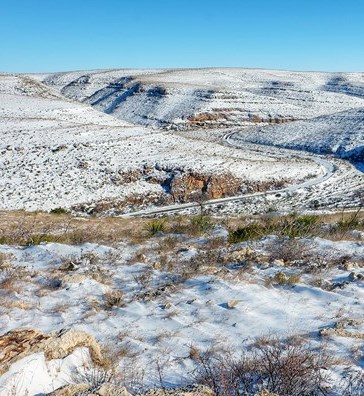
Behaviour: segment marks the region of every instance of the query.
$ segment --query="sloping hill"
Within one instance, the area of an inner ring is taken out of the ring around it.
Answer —
[[[163,130],[136,126],[97,110],[88,104],[64,97],[60,91],[53,86],[46,85],[30,76],[2,75],[0,82],[0,209],[50,209],[58,207],[74,207],[87,212],[123,211],[153,204],[184,202],[190,200],[195,192],[204,191],[217,198],[242,192],[273,187],[278,184],[302,180],[320,173],[320,168],[317,164],[304,160],[295,162],[288,173],[286,169],[289,159],[226,147],[207,137],[203,142]],[[113,87],[109,86],[109,92],[104,88],[99,88],[100,97],[113,97]],[[92,94],[93,100],[97,101],[97,94]],[[105,98],[100,105],[107,103]],[[66,75],[56,77],[64,79]]]
[[[242,139],[248,142],[296,149],[300,149],[320,153],[327,153],[334,154],[342,158],[358,161],[364,161],[364,108],[360,108],[318,117],[302,121],[298,121],[283,125],[273,125],[254,128],[240,135]]]
[[[281,123],[286,121],[306,119],[362,107],[364,103],[364,79],[361,73],[329,73],[297,72],[245,69],[176,69],[172,70],[121,70],[60,73],[38,76],[44,83],[54,88],[67,97],[88,103],[98,109],[119,118],[143,125],[166,128],[185,129],[206,127],[251,125],[258,122],[273,123]]]

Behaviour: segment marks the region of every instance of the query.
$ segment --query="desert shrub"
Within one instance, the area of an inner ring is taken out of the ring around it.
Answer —
[[[296,274],[294,274],[287,276],[284,272],[280,271],[279,270],[273,277],[269,279],[267,283],[269,284],[285,286],[292,286],[299,282],[300,280],[300,276]]]
[[[364,221],[359,216],[362,208],[359,208],[357,211],[347,217],[344,216],[344,213],[341,214],[341,218],[334,224],[328,229],[331,234],[335,234],[336,238],[341,239],[349,232],[355,229],[362,229],[364,226]]]
[[[151,280],[152,276],[152,272],[150,270],[146,270],[137,274],[133,275],[134,280],[141,289],[146,289],[149,287]]]
[[[172,233],[181,234],[198,235],[210,231],[214,226],[214,221],[212,217],[204,213],[199,214],[194,216],[178,216],[172,219],[169,223],[169,228]]]
[[[262,225],[258,223],[253,223],[246,226],[239,228],[235,230],[229,230],[228,238],[228,242],[233,244],[246,241],[255,240],[261,238],[269,233],[269,229]]]
[[[298,239],[285,239],[278,241],[274,241],[268,245],[268,249],[271,261],[276,259],[283,260],[285,264],[289,265],[295,262],[303,260],[310,256],[310,251],[309,246],[302,241]]]
[[[266,337],[258,340],[251,350],[243,350],[239,358],[234,358],[229,354],[218,354],[213,351],[201,352],[192,356],[195,364],[195,382],[209,386],[217,396],[252,396],[264,390],[284,396],[300,395],[305,396],[313,396],[326,395],[329,388],[329,375],[327,370],[333,362],[329,355],[323,350],[313,350],[309,344],[298,338],[283,340],[276,337]]]
[[[278,236],[291,238],[315,236],[321,234],[321,224],[319,216],[305,215],[299,216],[296,214],[293,214],[275,219],[267,217],[263,218],[258,221],[245,225],[234,230],[230,229],[229,232],[228,239],[229,243],[237,243],[246,241],[259,239],[267,235],[273,234]]]
[[[283,236],[287,236],[290,238],[302,237],[306,237],[316,235],[319,233],[320,226],[319,217],[312,215],[305,215],[299,216],[295,214],[292,215],[283,220],[281,226],[281,230],[279,235]]]
[[[30,238],[25,241],[25,245],[31,246],[34,245],[38,245],[42,243],[46,243],[57,242],[61,243],[65,241],[63,239],[61,235],[43,234],[34,234],[29,236],[29,237]]]
[[[201,251],[195,255],[188,261],[180,264],[175,271],[181,276],[181,281],[185,280],[203,273],[207,270],[212,268],[217,267],[223,262],[223,257],[218,250],[208,250],[206,251]]]
[[[2,273],[9,272],[12,268],[11,260],[14,258],[11,254],[8,254],[0,252],[0,274]]]
[[[213,237],[208,240],[208,249],[215,250],[213,249],[218,249],[222,247],[226,244],[226,241],[224,237]]]
[[[105,308],[110,309],[114,307],[124,307],[126,304],[124,299],[125,295],[122,291],[113,291],[105,293],[104,298]]]
[[[153,236],[160,232],[165,232],[166,230],[166,221],[163,219],[154,219],[145,224],[145,229],[151,237],[152,236]]]
[[[158,244],[157,248],[160,252],[164,252],[169,251],[175,248],[177,245],[179,241],[179,239],[175,237],[171,236],[167,236]]]
[[[361,370],[357,370],[349,369],[344,372],[343,378],[339,387],[338,392],[342,392],[341,394],[344,396],[360,396],[364,395],[364,372]]]
[[[212,229],[214,224],[211,217],[205,214],[202,214],[195,216],[190,219],[191,227],[192,231],[195,231],[191,233],[193,233],[204,232],[202,233],[207,232],[211,230]]]
[[[52,209],[50,211],[51,214],[59,215],[63,214],[67,214],[68,212],[65,208],[59,207]]]
[[[103,384],[113,385],[116,387],[107,391],[107,395],[112,396],[126,396],[125,388],[133,394],[139,394],[144,390],[145,392],[144,372],[134,360],[126,360],[119,363],[117,368],[112,364],[105,367],[90,367],[88,366],[77,368],[71,376],[71,382],[68,384],[87,384],[90,388],[85,391],[76,392],[78,396],[84,396],[96,393],[99,394],[100,388]],[[103,391],[102,394],[106,394]]]

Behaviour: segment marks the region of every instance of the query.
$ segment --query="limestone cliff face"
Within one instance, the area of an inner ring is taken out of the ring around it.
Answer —
[[[169,187],[173,201],[178,202],[185,202],[203,197],[205,199],[215,199],[238,194],[241,189],[242,180],[230,174],[212,175],[208,175],[191,171],[176,174],[171,181]]]

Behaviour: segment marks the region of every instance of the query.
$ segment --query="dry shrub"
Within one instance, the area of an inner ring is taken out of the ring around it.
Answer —
[[[278,242],[274,240],[268,247],[269,255],[271,260],[279,259],[284,261],[284,263],[288,265],[298,261],[306,259],[309,255],[309,249],[308,245],[301,240],[297,239],[285,239]]]
[[[141,289],[147,289],[149,286],[151,281],[152,275],[152,271],[149,270],[149,269],[145,269],[137,274],[133,275],[134,280],[140,288]]]
[[[267,287],[269,285],[290,286],[293,286],[300,281],[300,276],[296,274],[288,275],[281,271],[278,271],[273,277],[268,279],[266,283]]]
[[[204,273],[209,272],[209,269],[218,268],[223,262],[223,257],[221,253],[217,250],[209,250],[207,251],[201,251],[194,255],[190,260],[179,263],[174,270],[177,275],[178,275],[181,282]]]
[[[12,265],[11,260],[14,258],[13,255],[0,252],[0,274],[3,273],[9,272],[12,268]]]
[[[343,396],[360,396],[364,395],[364,371],[360,369],[349,369],[344,371],[342,380],[339,386],[338,392]]]
[[[168,236],[163,239],[163,240],[159,242],[157,247],[160,253],[161,252],[167,252],[173,250],[176,246],[178,244],[179,240],[177,237],[169,236]]]
[[[194,355],[195,371],[194,381],[209,386],[217,396],[252,396],[264,390],[284,396],[300,395],[304,396],[321,395],[326,395],[329,388],[330,377],[327,370],[334,362],[323,349],[313,350],[309,344],[298,338],[292,338],[284,340],[272,336],[259,339],[252,349],[243,351],[239,358],[235,358],[228,354],[218,354],[213,351],[208,351]]]
[[[214,250],[220,248],[221,248],[226,245],[226,241],[225,238],[221,237],[213,237],[208,240],[208,249],[210,250]]]
[[[104,300],[105,308],[107,309],[111,309],[114,307],[123,307],[126,305],[124,292],[120,291],[111,291],[104,294]]]

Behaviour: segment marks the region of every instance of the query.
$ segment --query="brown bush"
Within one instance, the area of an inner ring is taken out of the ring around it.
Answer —
[[[194,356],[195,370],[195,381],[208,386],[213,389],[217,396],[252,396],[264,390],[284,396],[301,395],[301,396],[326,395],[329,388],[329,377],[327,370],[334,362],[324,350],[313,350],[310,345],[298,338],[284,340],[271,336],[259,339],[252,349],[243,351],[240,358],[234,358],[227,354],[217,354],[211,350]]]

